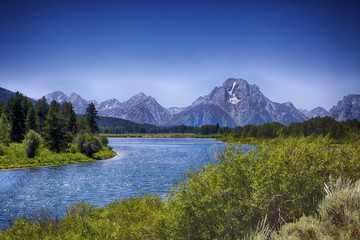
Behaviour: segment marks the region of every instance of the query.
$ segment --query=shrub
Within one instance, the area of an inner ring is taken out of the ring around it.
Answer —
[[[322,200],[318,208],[319,216],[304,216],[294,223],[290,223],[282,226],[278,232],[273,232],[270,238],[275,240],[302,239],[317,239],[321,240],[330,239],[360,239],[360,180],[354,183],[348,180],[344,181],[340,178],[335,182],[331,178],[329,186],[325,185],[326,196]]]
[[[26,156],[29,158],[34,158],[37,150],[42,142],[43,141],[41,137],[38,133],[33,130],[30,130],[26,135],[24,140],[23,143],[25,147],[26,152]]]
[[[3,112],[0,117],[0,144],[3,144],[4,146],[8,146],[10,142],[10,124],[5,114]]]
[[[332,145],[328,138],[290,138],[268,142],[268,145],[245,153],[239,146],[230,146],[222,153],[217,155],[218,160],[216,164],[209,163],[198,172],[193,170],[188,172],[183,179],[171,193],[168,201],[169,207],[175,216],[170,225],[174,230],[174,238],[194,239],[199,238],[229,238],[233,239],[245,237],[250,230],[267,215],[267,222],[271,229],[278,229],[281,225],[298,219],[302,216],[315,214],[324,195],[323,184],[328,181],[330,175],[336,177],[345,176],[351,179],[360,179],[360,163],[359,146],[355,144],[342,145],[335,148],[328,148]]]
[[[94,153],[98,152],[101,148],[102,146],[102,142],[99,137],[86,133],[81,133],[83,134],[79,134],[76,139],[77,147],[80,153],[86,154],[87,156],[92,157]]]
[[[323,200],[319,208],[320,216],[322,220],[326,225],[326,230],[329,234],[341,239],[360,239],[360,181],[353,183],[349,181],[343,180],[340,178],[335,182],[331,181],[329,187],[327,185],[325,188],[327,194]]]

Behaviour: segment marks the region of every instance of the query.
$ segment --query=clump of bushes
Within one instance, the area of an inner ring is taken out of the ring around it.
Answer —
[[[94,135],[87,133],[80,133],[76,138],[76,144],[79,152],[85,154],[89,157],[91,157],[100,150],[103,146],[107,146],[108,142],[107,138],[105,137],[99,137],[98,135]]]

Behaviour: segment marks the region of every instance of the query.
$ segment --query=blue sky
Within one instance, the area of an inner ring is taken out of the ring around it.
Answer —
[[[347,94],[354,93],[360,94],[360,1],[234,1],[228,0],[106,1],[21,1],[1,0],[0,8],[0,86],[13,91],[19,91],[31,97],[38,98],[57,89],[69,94],[74,91],[88,100],[103,101],[110,98],[126,100],[140,91],[152,96],[164,107],[182,107],[190,105],[197,97],[208,94],[214,87],[219,86],[229,77],[242,78],[253,84],[258,85],[266,97],[275,102],[292,102],[296,107],[309,110],[317,106],[323,106],[328,110]]]

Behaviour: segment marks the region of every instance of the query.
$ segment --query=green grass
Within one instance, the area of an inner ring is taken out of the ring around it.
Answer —
[[[25,167],[35,167],[49,165],[59,165],[73,163],[85,162],[89,162],[93,161],[97,159],[105,159],[114,157],[117,154],[109,147],[104,147],[97,153],[91,158],[90,158],[83,154],[79,153],[71,153],[67,152],[63,153],[55,153],[43,147],[39,149],[34,158],[27,158],[24,146],[21,144],[15,143],[11,143],[8,147],[0,145],[0,169],[18,168]]]

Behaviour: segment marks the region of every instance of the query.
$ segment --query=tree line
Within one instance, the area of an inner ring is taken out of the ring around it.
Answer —
[[[98,136],[99,131],[97,123],[97,111],[94,104],[90,103],[86,109],[86,115],[78,117],[75,112],[70,102],[59,103],[54,100],[49,105],[44,97],[35,102],[17,91],[7,102],[0,107],[0,144],[7,145],[10,143],[24,143],[28,157],[34,157],[37,149],[41,143],[47,148],[53,152],[76,151],[86,154],[91,157],[93,153],[97,152],[101,147],[107,145],[107,139]]]
[[[211,135],[216,134],[229,135],[238,138],[246,138],[250,137],[257,138],[264,138],[266,139],[275,138],[279,136],[291,137],[310,136],[324,136],[328,135],[332,138],[339,139],[346,137],[349,132],[360,132],[360,122],[356,119],[348,120],[343,122],[339,122],[330,117],[316,117],[303,122],[293,123],[287,126],[277,122],[267,123],[260,125],[254,125],[238,126],[234,128],[230,127],[220,127],[219,124],[213,125],[204,125],[200,127],[185,126],[185,125],[166,127],[160,127],[149,124],[138,124],[130,121],[113,118],[108,118],[100,117],[99,126],[100,133],[113,133],[117,134],[138,133],[142,134],[171,133],[192,133],[204,135]]]
[[[291,137],[312,136],[326,136],[328,135],[332,138],[336,139],[340,139],[344,138],[349,134],[356,132],[359,133],[360,131],[360,122],[356,119],[339,122],[332,118],[327,116],[328,117],[319,117],[313,118],[303,122],[296,123],[292,123],[288,126],[283,125],[277,122],[270,123],[266,123],[262,125],[256,126],[252,125],[248,125],[243,127],[236,127],[233,132],[234,137],[249,137],[270,139],[271,138],[275,138],[279,136]]]

